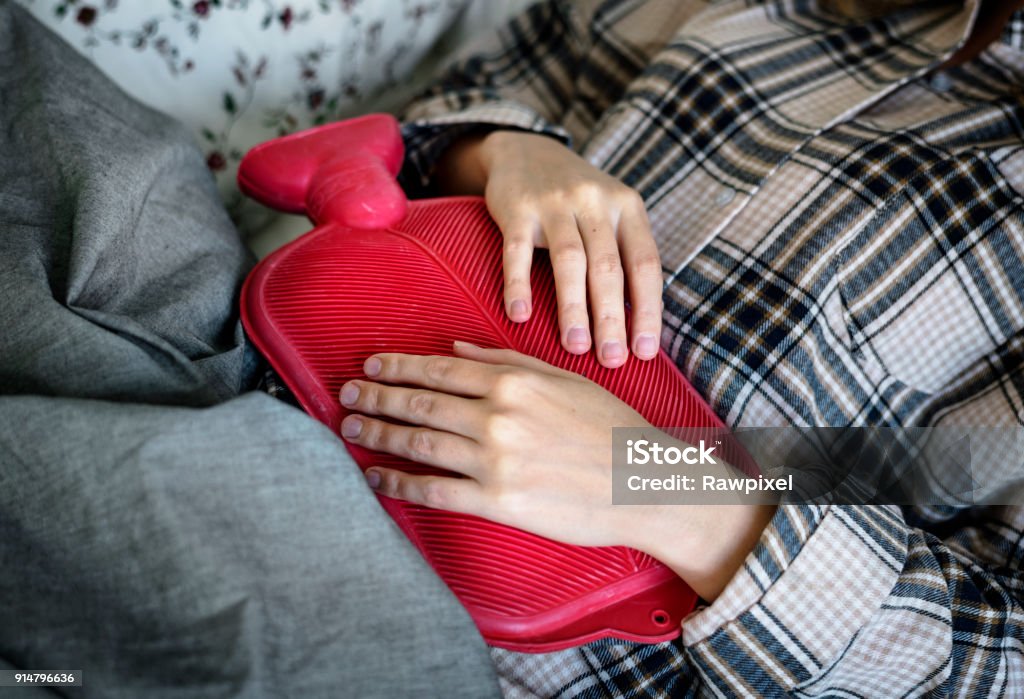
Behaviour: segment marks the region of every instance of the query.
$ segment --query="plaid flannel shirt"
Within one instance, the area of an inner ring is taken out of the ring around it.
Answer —
[[[564,140],[592,163],[637,189],[645,199],[664,267],[664,348],[729,426],[976,425],[1020,427],[1024,410],[1024,18],[1017,12],[999,41],[969,64],[943,71],[938,67],[964,39],[977,11],[975,4],[934,3],[874,20],[849,21],[804,0],[591,0],[584,2],[542,2],[478,44],[405,113],[408,172],[427,181],[435,158],[455,137],[472,129],[499,127],[536,131]],[[936,695],[1024,697],[1024,505],[994,508],[914,508],[891,506],[782,506],[720,598],[686,618],[679,642],[651,645],[607,641],[546,655],[493,652],[507,697],[628,697],[773,695],[871,697]]]

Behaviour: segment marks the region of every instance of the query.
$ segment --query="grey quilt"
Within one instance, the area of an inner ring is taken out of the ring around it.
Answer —
[[[56,690],[70,696],[140,697],[285,696],[318,697],[484,697],[498,694],[488,654],[469,617],[380,508],[336,435],[295,409],[250,390],[259,360],[247,345],[236,315],[238,290],[251,261],[221,206],[210,176],[190,137],[175,122],[134,103],[74,52],[6,0],[0,0],[0,669],[82,670],[82,687]],[[31,690],[0,689],[27,697]]]

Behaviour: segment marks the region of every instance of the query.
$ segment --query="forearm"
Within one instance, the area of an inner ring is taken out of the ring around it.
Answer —
[[[648,554],[665,564],[690,585],[705,601],[712,602],[717,598],[758,542],[777,509],[776,499],[759,497],[722,498],[711,492],[694,491],[689,497],[661,499],[657,504],[613,506],[616,537],[619,542]],[[709,477],[716,479],[745,478],[748,474],[725,459],[715,459],[685,467],[685,474],[699,484]],[[648,438],[662,448],[677,449],[684,453],[692,444],[656,429]]]
[[[443,195],[483,195],[487,180],[487,173],[482,160],[485,141],[498,132],[472,133],[460,138],[444,151],[437,163],[432,177],[436,190]]]
[[[549,136],[521,130],[497,128],[485,131],[475,131],[459,138],[441,154],[435,167],[432,180],[439,193],[445,195],[483,195],[491,172],[496,163],[507,162],[531,146],[554,150],[568,154],[573,153],[562,142]],[[571,174],[567,168],[566,175]]]
[[[643,550],[667,565],[693,588],[702,599],[712,603],[718,597],[757,543],[776,510],[777,505],[759,504],[755,505],[676,505],[660,506],[648,515],[646,538],[650,540]]]

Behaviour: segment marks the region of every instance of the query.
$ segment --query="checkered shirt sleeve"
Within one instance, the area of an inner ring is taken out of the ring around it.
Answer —
[[[641,192],[665,268],[663,349],[731,426],[981,425],[1019,431],[1024,416],[1024,15],[1016,14],[998,43],[975,61],[950,71],[938,68],[963,40],[978,8],[933,2],[886,17],[852,21],[799,0],[608,0],[540,3],[459,60],[435,88],[408,108],[404,131],[413,169],[426,179],[438,154],[463,132],[481,128],[522,128],[562,138],[590,161]],[[1024,454],[980,449],[974,459],[1011,493],[1000,507],[782,506],[722,595],[684,621],[680,642],[647,645],[608,640],[556,653],[529,655],[494,649],[493,655],[508,697],[823,696],[1024,696],[1024,493],[1019,486]]]

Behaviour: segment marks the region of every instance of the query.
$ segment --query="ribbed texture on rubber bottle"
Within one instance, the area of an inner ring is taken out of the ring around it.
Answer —
[[[453,339],[490,347],[510,347],[590,378],[630,404],[653,425],[721,428],[722,424],[664,354],[646,363],[631,357],[625,366],[611,371],[600,366],[591,353],[572,356],[560,347],[553,280],[546,253],[538,252],[532,269],[533,315],[528,323],[511,323],[502,308],[501,236],[479,198],[453,198],[411,202],[405,219],[387,230],[360,230],[327,224],[264,259],[250,277],[243,292],[243,318],[247,331],[308,412],[337,432],[345,413],[336,397],[344,382],[362,376],[365,357],[379,351],[450,355]],[[490,644],[526,651],[553,650],[608,636],[652,643],[678,636],[681,619],[694,607],[696,595],[667,568],[649,556],[623,547],[594,548],[565,545],[489,521],[382,498],[382,504],[466,607]],[[362,468],[378,465],[423,473],[434,469],[350,445],[351,453]]]

